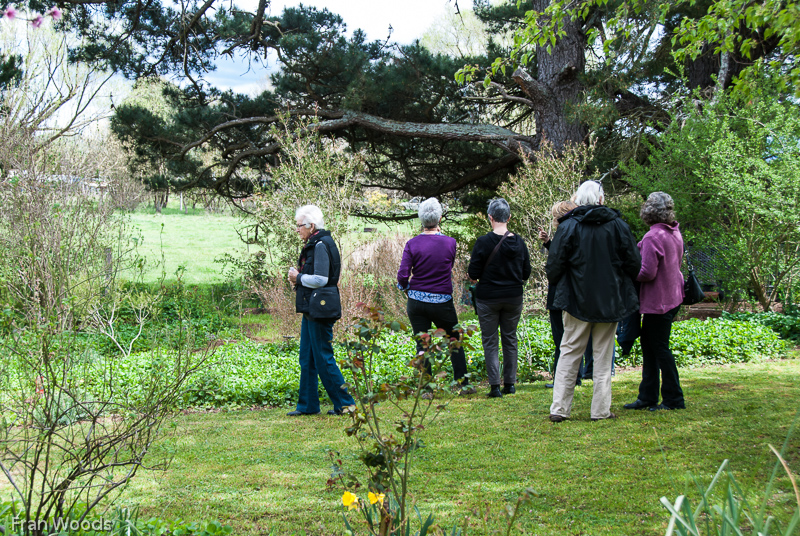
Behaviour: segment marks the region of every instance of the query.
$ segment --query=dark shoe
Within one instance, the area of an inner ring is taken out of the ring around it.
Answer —
[[[639,410],[647,408],[651,408],[655,405],[642,402],[639,398],[634,402],[623,405],[624,409]]]
[[[492,385],[490,391],[487,396],[491,398],[499,398],[503,396],[503,394],[500,389],[499,385]]]
[[[515,394],[516,392],[515,385],[513,384],[508,384],[504,386],[502,390],[502,394]]]
[[[580,377],[578,377],[576,381],[576,386],[580,386],[582,383],[582,382]]]
[[[618,417],[613,413],[609,413],[611,414],[607,417],[601,418],[591,418],[591,421],[596,421],[610,419],[615,419]]]
[[[472,395],[477,393],[477,388],[474,386],[470,384],[463,384],[456,392],[457,394],[462,395]]]
[[[652,406],[648,409],[651,411],[670,410],[685,409],[685,405],[684,407],[671,407],[667,406],[662,403],[654,406]]]
[[[551,389],[554,388],[554,383],[546,383],[545,386],[545,388]]]
[[[339,410],[332,409],[327,411],[327,415],[336,416],[343,415],[343,411],[341,409]]]
[[[319,413],[308,413],[302,412],[298,410],[293,410],[295,411],[288,412],[286,415],[291,417],[309,415],[315,415]]]
[[[554,414],[550,414],[549,417],[550,421],[556,423],[562,422],[568,420],[568,418],[558,415]]]

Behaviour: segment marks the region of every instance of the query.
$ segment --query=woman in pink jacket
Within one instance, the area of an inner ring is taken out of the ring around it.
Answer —
[[[650,193],[639,214],[650,229],[638,245],[642,259],[641,269],[637,279],[640,283],[641,343],[643,359],[642,379],[637,400],[623,406],[627,409],[671,410],[686,408],[674,357],[669,347],[671,325],[678,312],[684,296],[684,280],[680,268],[684,245],[674,211],[674,202],[670,196],[663,192]],[[659,375],[661,386],[661,402],[659,405]]]

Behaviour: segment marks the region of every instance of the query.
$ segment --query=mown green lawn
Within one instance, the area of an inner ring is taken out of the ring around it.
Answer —
[[[669,518],[658,499],[692,491],[685,478],[688,471],[708,482],[724,459],[728,458],[737,480],[757,500],[775,463],[767,444],[780,448],[800,403],[800,360],[791,360],[680,371],[688,409],[668,412],[626,411],[621,405],[635,399],[640,374],[638,370],[622,371],[613,379],[613,409],[620,417],[615,421],[590,422],[591,381],[577,389],[572,421],[553,425],[547,418],[552,393],[540,383],[521,385],[516,395],[492,401],[481,394],[454,400],[443,415],[420,435],[428,446],[416,455],[411,487],[422,514],[433,513],[444,528],[470,517],[469,525],[476,529],[485,507],[497,512],[527,486],[539,492],[512,533],[543,535],[663,535]],[[348,418],[325,416],[321,416],[286,418],[286,408],[180,415],[174,436],[158,447],[175,455],[171,467],[164,473],[142,472],[124,494],[120,503],[141,506],[140,515],[190,519],[217,519],[234,527],[236,534],[343,534],[341,491],[325,489],[331,466],[326,450],[338,450],[346,468],[360,474],[356,443],[343,433]],[[770,505],[781,516],[795,503],[789,482],[784,476]],[[800,436],[792,437],[786,459],[796,474],[800,465]]]
[[[222,272],[222,265],[214,261],[226,253],[238,258],[249,250],[235,231],[240,219],[227,215],[211,215],[197,211],[193,214],[184,215],[172,209],[166,209],[163,214],[137,212],[129,215],[132,225],[139,231],[142,240],[136,251],[147,261],[143,277],[144,282],[153,282],[160,279],[163,271],[167,280],[174,280],[176,271],[181,265],[186,269],[181,279],[190,284],[218,283],[226,280]]]
[[[219,283],[227,280],[223,273],[223,265],[215,261],[226,254],[239,258],[246,253],[254,253],[261,248],[245,245],[235,229],[243,227],[240,218],[226,214],[211,214],[199,209],[191,210],[186,215],[175,208],[165,208],[161,214],[155,213],[152,207],[145,207],[128,216],[136,234],[141,239],[136,252],[147,261],[143,276],[145,282],[159,281],[163,273],[166,280],[176,280],[175,272],[180,266],[185,269],[182,275],[183,281],[189,284],[200,284]],[[378,234],[412,233],[415,225],[404,222],[399,224],[369,223],[353,220],[353,232],[345,240],[362,240],[376,235],[362,232],[364,227],[374,228]],[[293,225],[293,222],[276,220],[274,225]],[[177,206],[177,201],[171,201],[171,205]]]

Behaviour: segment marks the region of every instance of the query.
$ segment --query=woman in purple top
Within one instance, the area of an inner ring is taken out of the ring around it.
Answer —
[[[397,277],[398,287],[408,294],[407,313],[414,333],[427,332],[433,323],[437,328],[445,330],[451,337],[459,338],[459,333],[453,329],[458,324],[458,320],[452,296],[452,270],[456,256],[456,240],[441,233],[439,226],[442,215],[442,207],[435,198],[429,198],[420,204],[418,213],[423,229],[422,233],[411,239],[406,243]],[[474,394],[475,388],[470,386],[466,376],[467,368],[463,347],[450,354],[455,379],[459,380],[464,394]],[[421,351],[421,344],[417,342],[417,352]],[[426,363],[429,373],[431,372],[431,363]]]
[[[684,246],[678,223],[675,219],[674,202],[667,193],[655,192],[650,194],[639,214],[650,229],[639,244],[642,260],[641,268],[637,280],[641,282],[640,293],[640,311],[643,315],[641,327],[641,345],[643,357],[642,379],[637,400],[623,406],[627,409],[673,410],[686,408],[674,357],[668,347],[672,323],[684,298],[684,281],[680,268]],[[659,372],[661,376],[661,404],[659,404]]]

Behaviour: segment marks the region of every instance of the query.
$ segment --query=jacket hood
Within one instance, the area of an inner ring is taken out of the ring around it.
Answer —
[[[499,258],[503,258],[514,259],[523,254],[523,248],[525,248],[524,241],[518,234],[514,233],[513,236],[510,235],[503,241],[497,254]],[[493,237],[493,243],[496,247],[497,243],[504,237],[493,232],[490,232],[486,234]]]
[[[679,231],[679,223],[676,221],[669,223],[657,223],[652,225],[650,229],[656,229],[673,234]]]
[[[584,224],[602,224],[607,223],[615,219],[620,217],[620,212],[603,205],[584,205],[576,208],[559,219],[559,223],[568,219],[573,219]]]
[[[501,246],[499,251],[505,258],[517,258],[522,255],[524,246],[523,239],[515,233],[514,236],[508,236]]]

